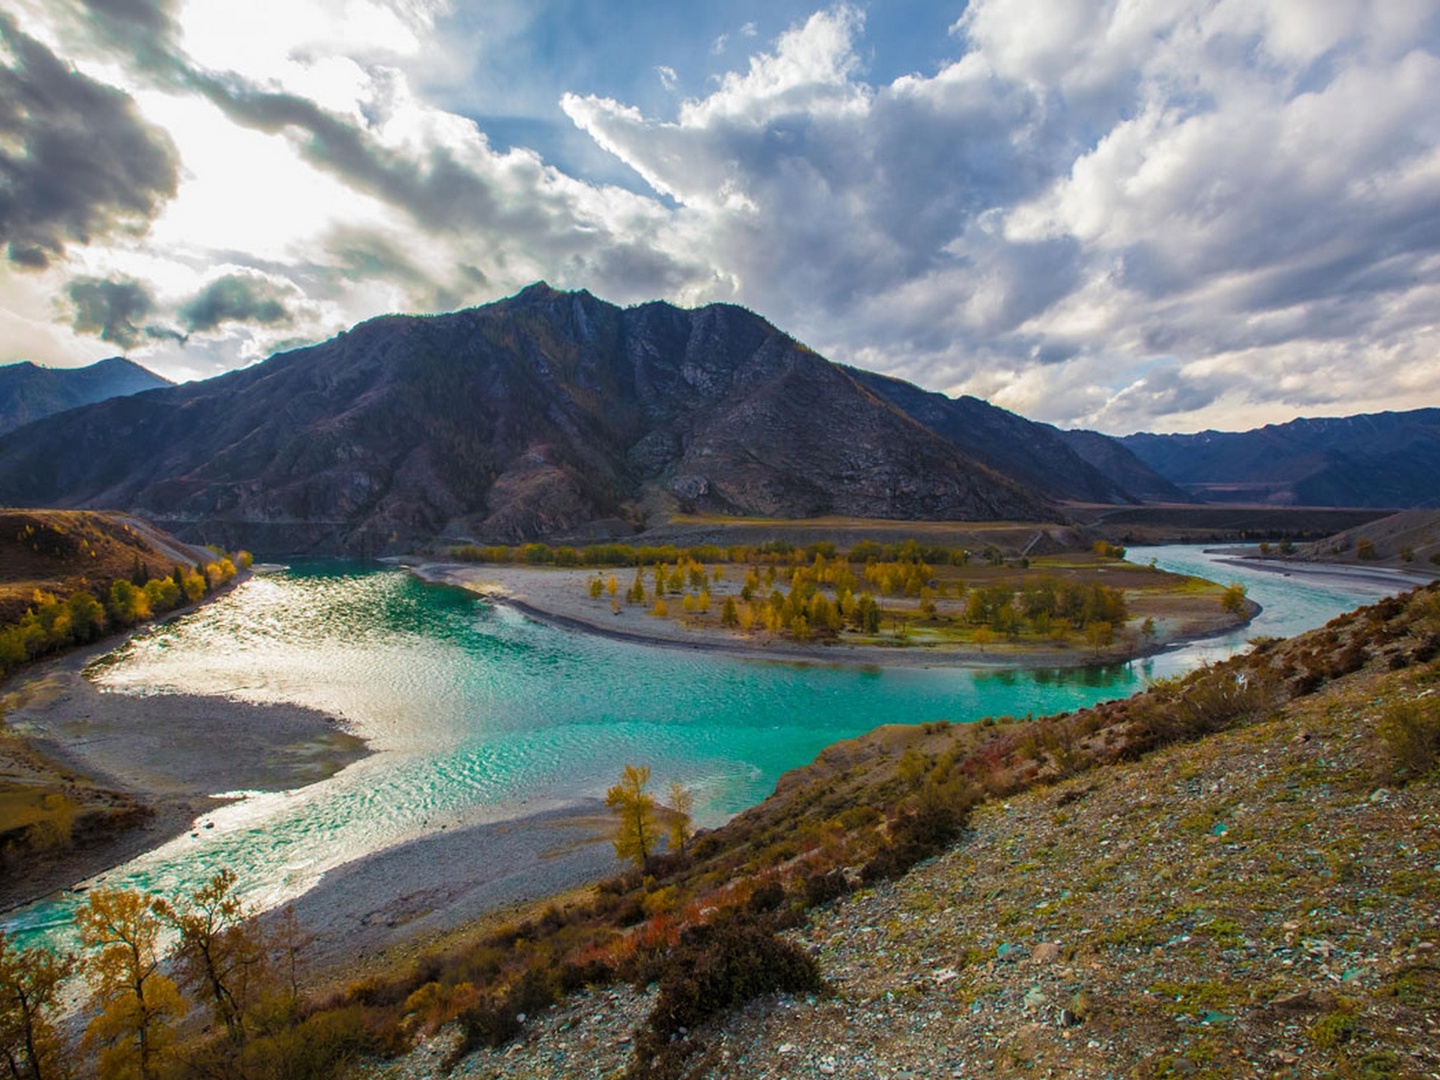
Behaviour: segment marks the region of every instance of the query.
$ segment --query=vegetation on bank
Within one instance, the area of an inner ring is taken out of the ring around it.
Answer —
[[[1341,693],[1352,676],[1388,680],[1372,703],[1382,720],[1353,735],[1373,741],[1376,772],[1369,782],[1396,785],[1424,782],[1440,764],[1440,585],[1348,614],[1292,642],[1258,641],[1249,654],[1167,681],[1136,697],[1045,719],[996,718],[962,726],[943,722],[887,727],[824,751],[813,764],[783,777],[772,797],[721,827],[658,850],[643,766],[621,780],[616,805],[647,838],[625,851],[640,864],[598,885],[591,893],[536,909],[530,917],[421,958],[409,969],[378,972],[320,999],[291,994],[285,1008],[240,1020],[244,1043],[217,1013],[208,1032],[175,1039],[157,1076],[341,1076],[359,1055],[389,1055],[452,1020],[462,1031],[457,1056],[477,1046],[504,1043],[524,1028],[527,1017],[581,987],[623,980],[661,988],[652,1016],[635,1043],[633,1077],[678,1076],[703,1048],[702,1027],[709,1013],[774,990],[816,990],[823,971],[780,932],[804,923],[809,909],[906,870],[960,841],[969,816],[979,805],[1215,733],[1262,723],[1320,693]],[[133,1009],[131,1028],[119,1027],[132,1058],[139,1051]],[[154,898],[142,898],[155,919],[170,918]],[[213,999],[191,985],[191,1008]]]
[[[250,553],[210,550],[210,558],[192,562],[174,555],[185,547],[172,539],[169,554],[121,517],[92,511],[0,510],[0,679],[27,662],[73,646],[88,644],[109,632],[125,629],[199,599],[230,582],[240,570],[250,567]]]
[[[251,561],[249,553],[213,551],[196,563],[174,557],[184,547],[174,542],[167,551],[122,518],[94,511],[0,511],[0,680],[29,663],[134,626],[196,601],[231,582]],[[49,760],[24,739],[5,729],[0,715],[0,870],[11,874],[23,862],[38,855],[47,857],[143,821],[146,811],[130,795],[110,790]]]
[[[1221,586],[1123,562],[1124,549],[1100,540],[1091,551],[1034,557],[1006,556],[993,545],[979,551],[908,540],[893,543],[857,542],[845,551],[830,543],[641,548],[610,544],[590,548],[508,547],[452,549],[457,558],[503,565],[596,569],[575,586],[615,615],[630,607],[692,627],[724,631],[743,640],[783,638],[799,643],[847,643],[889,646],[968,645],[983,651],[989,646],[1054,649],[1082,643],[1098,656],[1118,645],[1133,654],[1158,637],[1158,620],[1210,630],[1244,621],[1249,610],[1242,585]]]

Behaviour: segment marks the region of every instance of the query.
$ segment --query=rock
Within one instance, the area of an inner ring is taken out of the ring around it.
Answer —
[[[1048,964],[1059,960],[1061,956],[1061,946],[1055,942],[1042,942],[1033,949],[1030,959],[1032,964]]]
[[[1282,1011],[1294,1012],[1307,1011],[1315,1008],[1311,992],[1306,989],[1289,994],[1276,997],[1269,1003],[1272,1008]]]

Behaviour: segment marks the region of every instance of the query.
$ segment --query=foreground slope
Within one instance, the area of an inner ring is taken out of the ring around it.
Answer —
[[[172,385],[169,381],[122,357],[113,357],[82,368],[71,369],[45,368],[29,362],[0,366],[0,435],[52,414],[108,399]]]
[[[144,514],[182,535],[267,550],[336,549],[372,552],[443,534],[503,541],[623,532],[678,510],[785,517],[837,514],[925,520],[1054,519],[1048,502],[959,452],[952,444],[861,388],[850,376],[748,311],[722,304],[688,312],[660,302],[623,310],[584,293],[558,293],[542,283],[489,306],[443,316],[377,318],[318,346],[280,355],[252,368],[143,397],[119,399],[39,423],[0,442],[0,501],[38,505],[123,507]]]
[[[855,844],[876,819],[862,808],[886,807],[882,829],[898,839],[905,821],[927,814],[925,789],[941,774],[958,774],[991,794],[971,812],[958,845],[893,881],[877,881],[814,910],[786,936],[817,959],[827,992],[765,998],[673,1037],[669,1045],[688,1077],[875,1076],[1254,1076],[1421,1077],[1440,1071],[1440,665],[1440,588],[1433,586],[1340,618],[1320,630],[1161,686],[1146,695],[1043,721],[992,726],[891,726],[827,750],[811,765],[785,777],[771,798],[695,844],[699,881],[714,881],[718,867],[743,865],[751,876],[730,898],[748,910],[776,882],[786,898],[811,895],[812,872],[877,849]],[[590,990],[526,1023],[514,1044],[467,1055],[452,1075],[498,1077],[660,1076],[636,1065],[631,1035],[657,1003],[654,989]],[[434,1076],[455,1034],[444,1031],[407,1058],[362,1074],[396,1079]],[[674,871],[644,889],[685,888]]]

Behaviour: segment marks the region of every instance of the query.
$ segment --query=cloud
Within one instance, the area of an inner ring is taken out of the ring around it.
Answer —
[[[59,59],[49,48],[19,30],[13,18],[0,13],[0,237],[10,262],[20,268],[44,269],[72,243],[86,244],[104,236],[142,232],[177,187],[177,154],[164,132],[142,120],[130,96],[93,80]]]
[[[145,339],[144,319],[155,309],[155,300],[148,288],[135,280],[125,279],[114,280],[81,277],[70,280],[66,292],[73,308],[72,327],[78,333],[97,336],[103,341],[114,343],[126,349],[132,348]]]
[[[227,322],[252,323],[264,326],[288,326],[295,321],[285,302],[294,292],[293,287],[288,288],[266,278],[251,274],[228,274],[212,281],[197,295],[179,308],[179,318],[192,334],[209,331]]]
[[[1063,423],[1197,422],[1210,410],[1282,410],[1325,393],[1298,385],[1294,372],[1307,363],[1365,373],[1342,381],[1358,403],[1421,393],[1440,399],[1440,369],[1400,390],[1391,364],[1429,330],[1423,299],[1440,287],[1440,118],[1432,87],[1440,80],[1440,4],[1324,3],[1300,16],[1284,0],[1118,3],[1108,0],[972,0],[952,31],[957,55],[934,72],[868,86],[859,57],[864,17],[843,5],[814,14],[669,120],[596,96],[569,95],[563,105],[576,124],[680,206],[740,298],[839,360],[865,363],[945,390],[983,390],[1022,412]]]
[[[568,173],[529,149],[515,124],[492,128],[427,99],[421,58],[446,52],[438,0],[286,0],[295,14],[257,34],[201,5],[168,0],[18,0],[51,63],[69,47],[85,63],[51,74],[93,89],[144,135],[137,100],[187,151],[183,187],[81,201],[100,210],[82,225],[22,230],[24,213],[49,218],[38,182],[1,224],[14,269],[37,283],[61,245],[86,246],[85,272],[100,281],[144,280],[196,333],[186,363],[223,364],[222,342],[252,358],[284,338],[317,337],[382,310],[438,310],[490,300],[538,277],[617,300],[741,301],[836,360],[878,368],[947,392],[976,392],[1037,418],[1118,430],[1215,426],[1220,418],[1284,419],[1286,411],[1400,407],[1439,400],[1440,114],[1430,105],[1440,74],[1440,0],[1144,0],[971,0],[921,59],[885,54],[899,40],[873,7],[874,41],[858,5],[806,10],[772,41],[712,20],[693,41],[667,40],[635,67],[632,99],[589,82],[601,59],[565,64],[569,36],[538,33],[554,8],[509,4],[463,23],[516,66],[546,62],[574,82],[558,104],[592,154],[566,152]],[[158,349],[153,313],[114,317],[94,299],[86,333],[139,334]],[[643,186],[633,191],[598,181],[593,155],[617,159],[603,174]],[[252,163],[254,182],[218,183]],[[692,100],[660,90],[708,85]],[[203,298],[192,277],[217,267]],[[93,81],[114,74],[127,93]],[[146,238],[132,235],[164,207]],[[0,124],[17,116],[0,96]],[[877,70],[923,72],[879,80]]]

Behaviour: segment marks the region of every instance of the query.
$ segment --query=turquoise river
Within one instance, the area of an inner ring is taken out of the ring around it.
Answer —
[[[1245,631],[1140,661],[1096,670],[871,669],[751,661],[622,643],[542,626],[457,589],[422,584],[401,569],[340,563],[306,564],[255,577],[212,605],[132,639],[97,667],[96,681],[110,692],[219,694],[254,702],[292,702],[327,710],[368,741],[375,753],[323,782],[282,794],[249,794],[205,816],[216,827],[179,838],[107,875],[107,882],[176,893],[190,890],[222,865],[236,869],[251,900],[267,907],[306,891],[331,867],[441,828],[510,818],[601,796],[628,761],[649,763],[662,791],[672,778],[692,787],[701,824],[713,824],[767,796],[782,772],[807,762],[824,746],[887,722],[970,721],[989,715],[1057,712],[1136,692],[1149,681],[1231,653],[1257,634],[1294,634],[1408,584],[1381,576],[1365,582],[1220,564],[1196,547],[1132,550],[1129,558],[1222,581],[1241,581],[1265,610]],[[11,928],[39,931],[68,919],[69,904],[59,898],[9,915]]]

